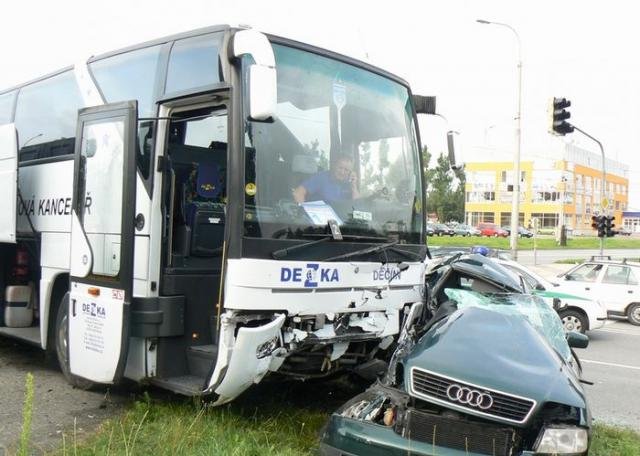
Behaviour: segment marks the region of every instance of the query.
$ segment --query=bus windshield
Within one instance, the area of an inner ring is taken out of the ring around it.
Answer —
[[[396,240],[402,243],[419,244],[422,230],[422,188],[416,134],[410,96],[407,87],[376,73],[314,53],[273,44],[276,61],[278,98],[276,113],[272,122],[247,122],[245,139],[246,153],[244,226],[247,237],[293,239],[329,233],[328,220],[336,220],[344,236],[363,236],[377,242]]]

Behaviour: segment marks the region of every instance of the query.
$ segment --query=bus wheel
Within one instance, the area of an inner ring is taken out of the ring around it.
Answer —
[[[62,299],[58,308],[56,319],[55,332],[55,348],[59,366],[68,383],[78,389],[87,390],[92,388],[95,384],[90,381],[74,375],[70,371],[68,348],[68,319],[69,295],[67,292]]]

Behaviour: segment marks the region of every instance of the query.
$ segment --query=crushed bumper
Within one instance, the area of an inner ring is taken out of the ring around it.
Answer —
[[[392,428],[355,419],[345,417],[334,414],[330,418],[325,432],[321,440],[319,452],[323,456],[351,455],[384,456],[400,455],[439,456],[486,456],[479,453],[466,452],[407,439],[396,433]]]

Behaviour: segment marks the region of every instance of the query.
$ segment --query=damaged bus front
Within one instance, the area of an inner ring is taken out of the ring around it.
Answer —
[[[375,355],[389,346],[398,333],[404,310],[422,299],[424,276],[424,206],[420,156],[413,99],[405,82],[381,70],[336,54],[271,36],[277,74],[277,103],[270,119],[258,120],[242,117],[237,140],[245,145],[239,149],[238,161],[245,167],[234,174],[242,177],[238,233],[229,246],[224,294],[224,309],[220,319],[220,358],[209,386],[226,401],[271,370],[300,379],[323,376],[344,368],[379,369]],[[242,79],[246,81],[252,66],[251,59],[241,60]]]

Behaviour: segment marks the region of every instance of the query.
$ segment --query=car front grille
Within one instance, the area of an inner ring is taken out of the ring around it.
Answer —
[[[526,421],[536,404],[534,400],[519,397],[438,375],[428,371],[413,367],[411,373],[411,394],[418,398],[459,409],[478,415],[491,417],[510,422],[520,424]]]
[[[491,424],[474,423],[413,410],[409,410],[406,414],[404,422],[396,427],[396,432],[400,433],[404,438],[429,444],[440,447],[455,449],[469,453],[483,454],[495,456],[508,456],[515,453],[518,440],[516,430]]]

